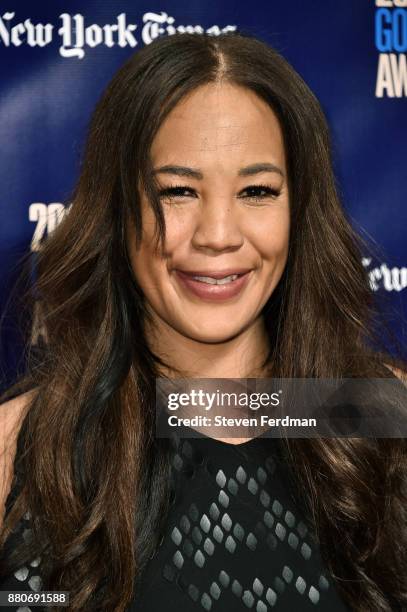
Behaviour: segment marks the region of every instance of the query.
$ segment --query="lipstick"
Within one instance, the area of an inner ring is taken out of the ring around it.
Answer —
[[[240,294],[248,282],[251,272],[249,269],[229,269],[221,271],[215,271],[203,270],[188,272],[176,269],[175,275],[181,286],[190,293],[202,299],[210,301],[221,301],[233,298]]]

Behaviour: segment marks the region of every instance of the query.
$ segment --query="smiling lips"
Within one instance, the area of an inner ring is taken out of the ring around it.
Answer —
[[[176,277],[180,282],[181,286],[202,299],[213,301],[225,300],[234,297],[239,294],[246,284],[249,278],[251,269],[234,268],[236,269],[226,269],[221,271],[199,270],[189,271],[175,269]]]

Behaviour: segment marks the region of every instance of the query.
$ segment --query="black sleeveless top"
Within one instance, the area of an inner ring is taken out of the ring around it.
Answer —
[[[255,612],[319,610],[323,612],[345,612],[350,610],[339,596],[332,578],[324,567],[310,522],[305,521],[300,491],[295,492],[283,454],[281,440],[261,436],[239,445],[224,443],[203,435],[193,438],[175,436],[173,442],[171,503],[162,540],[140,577],[136,579],[133,599],[127,610],[131,612],[203,612],[235,612],[251,610]],[[41,591],[41,558],[36,558],[0,583],[0,590]],[[25,514],[18,529],[8,538],[5,550],[19,539],[30,536],[30,513]],[[42,608],[23,605],[1,609],[22,612],[33,612]],[[6,502],[6,513],[16,495],[13,487]]]

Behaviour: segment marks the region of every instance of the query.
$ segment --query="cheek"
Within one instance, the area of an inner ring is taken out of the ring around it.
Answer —
[[[137,250],[135,244],[135,231],[133,226],[128,227],[127,240],[129,256],[134,274],[139,285],[148,293],[155,287],[159,286],[161,280],[167,281],[167,260],[175,251],[183,248],[188,242],[191,230],[191,224],[188,220],[187,216],[175,211],[167,212],[164,206],[164,212],[166,227],[164,246],[163,252],[158,251],[157,242],[156,221],[153,213],[150,208],[143,210],[143,227],[141,244]]]
[[[175,250],[182,250],[184,246],[187,250],[196,226],[196,221],[193,213],[175,209],[168,211],[167,212],[164,207],[164,214],[166,226],[166,231],[164,247],[164,256],[169,256],[173,254]]]
[[[273,211],[269,214],[251,225],[251,234],[253,238],[253,243],[257,250],[261,255],[263,259],[272,263],[276,263],[276,260],[280,260],[285,261],[288,251],[290,227],[290,220],[288,211],[282,210],[280,211]]]

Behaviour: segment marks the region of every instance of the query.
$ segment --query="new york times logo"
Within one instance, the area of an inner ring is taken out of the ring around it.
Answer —
[[[389,267],[385,262],[370,269],[369,268],[372,262],[372,258],[362,258],[362,263],[365,268],[368,269],[368,276],[370,286],[373,291],[377,291],[383,289],[386,291],[393,291],[400,292],[407,288],[407,267]]]
[[[128,47],[135,48],[138,43],[137,36],[138,24],[128,22],[126,13],[119,14],[114,23],[102,25],[87,22],[84,15],[63,13],[59,17],[61,23],[59,28],[51,23],[33,23],[29,17],[20,23],[15,21],[15,12],[5,12],[0,18],[0,43],[7,47],[19,47],[24,44],[33,47],[44,47],[52,43],[56,30],[61,42],[59,52],[62,57],[83,59],[85,55],[85,49],[103,45],[110,48],[116,46],[123,48]],[[199,25],[176,25],[173,17],[164,12],[159,13],[147,12],[142,17],[142,25],[140,29],[140,36],[143,44],[149,44],[156,38],[162,35],[171,35],[177,33],[207,33],[213,35],[236,30],[236,25],[227,25],[221,29],[217,24],[205,29]]]

